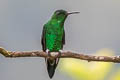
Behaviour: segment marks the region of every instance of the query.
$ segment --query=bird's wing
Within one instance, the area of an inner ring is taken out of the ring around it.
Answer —
[[[63,33],[62,42],[63,46],[65,43],[65,31]]]
[[[45,33],[45,25],[43,28],[41,40],[42,48],[43,51],[46,51],[46,46]]]

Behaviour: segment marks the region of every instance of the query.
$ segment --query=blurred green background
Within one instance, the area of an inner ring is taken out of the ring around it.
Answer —
[[[3,47],[8,50],[13,51],[24,51],[41,50],[40,37],[42,32],[43,24],[47,22],[50,18],[54,11],[58,9],[64,9],[68,11],[68,12],[75,11],[80,11],[80,14],[74,15],[69,16],[66,21],[65,23],[66,41],[66,45],[64,46],[64,50],[69,50],[77,52],[82,52],[87,54],[100,55],[120,55],[120,36],[119,38],[120,30],[120,0],[0,0],[0,46]],[[73,59],[61,59],[61,60],[54,76],[52,80],[119,80],[120,71],[119,64],[113,63],[102,63],[90,62]],[[18,58],[14,59],[4,58],[1,54],[0,59],[0,80],[49,80],[44,59],[40,58]]]

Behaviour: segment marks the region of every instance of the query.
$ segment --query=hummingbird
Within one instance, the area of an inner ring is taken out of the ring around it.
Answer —
[[[53,53],[57,55],[60,55],[62,51],[63,47],[64,44],[65,46],[65,36],[64,23],[66,19],[68,16],[68,15],[72,14],[76,14],[80,12],[70,12],[70,13],[64,10],[56,10],[49,21],[45,24],[44,23],[42,34],[41,42],[42,46],[42,50],[48,54],[48,56],[51,56],[52,52]],[[59,58],[52,59],[48,58],[45,58],[45,61],[47,66],[47,70],[50,78],[52,78],[55,72],[55,70],[59,61]]]

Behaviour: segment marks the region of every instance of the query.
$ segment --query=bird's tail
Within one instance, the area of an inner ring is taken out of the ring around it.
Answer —
[[[52,60],[47,58],[45,59],[47,66],[47,70],[50,78],[52,78],[55,72],[55,70],[59,61],[59,58],[53,59]]]

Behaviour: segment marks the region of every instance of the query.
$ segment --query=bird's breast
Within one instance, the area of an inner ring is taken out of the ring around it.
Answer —
[[[48,30],[46,34],[46,45],[49,50],[54,51],[59,51],[61,49],[62,43],[63,32],[62,29],[58,28],[53,28],[55,29]]]

